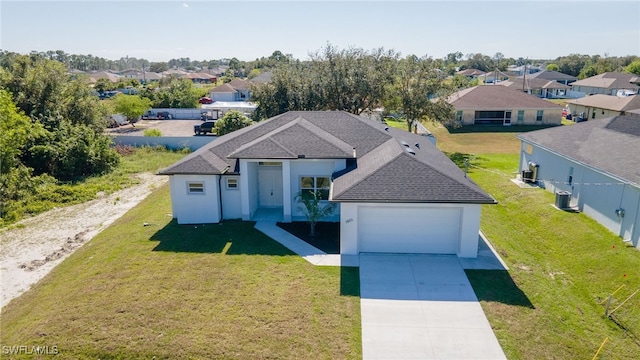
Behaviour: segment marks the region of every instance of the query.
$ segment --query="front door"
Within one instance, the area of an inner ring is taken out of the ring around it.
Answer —
[[[512,112],[510,111],[506,111],[505,114],[503,124],[505,126],[510,126],[511,124],[511,116]]]
[[[260,166],[258,171],[259,207],[279,207],[283,206],[283,194],[282,171],[282,166]]]

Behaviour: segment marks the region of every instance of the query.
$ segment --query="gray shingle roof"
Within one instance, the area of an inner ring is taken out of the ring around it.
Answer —
[[[640,109],[640,95],[637,95],[621,97],[610,95],[596,94],[589,96],[567,101],[567,103],[572,104],[593,107],[603,109],[618,111],[623,111]]]
[[[527,74],[526,78],[534,78],[547,80],[560,81],[574,81],[578,79],[573,76],[556,71],[550,70],[544,70],[539,72],[531,74]],[[522,76],[519,77],[522,78]]]
[[[220,137],[159,173],[167,175],[180,174],[214,174],[238,172],[237,158],[278,159],[303,157],[308,158],[353,158],[353,148],[357,149],[356,168],[335,173],[331,196],[334,201],[441,202],[472,203],[495,203],[493,199],[463,174],[461,170],[431,143],[427,137],[392,128],[386,128],[385,124],[344,112],[332,111],[313,111],[309,112],[289,112]],[[409,144],[415,155],[408,153],[401,141]]]
[[[563,108],[560,105],[541,99],[536,96],[527,94],[517,89],[498,85],[481,85],[462,90],[455,93],[448,97],[447,101],[456,109],[494,110],[503,109],[554,109]]]
[[[637,75],[627,73],[613,72],[607,72],[581,80],[572,83],[571,86],[582,86],[598,88],[613,89],[629,89],[636,90],[640,87],[634,84],[640,82],[640,80]]]
[[[605,119],[592,120],[570,126],[565,126],[529,132],[516,136],[520,139],[564,156],[640,186],[640,156],[637,155],[640,148],[640,114],[627,114]]]
[[[521,90],[523,89],[523,82],[525,82],[524,89],[528,90],[533,89],[570,89],[571,87],[567,85],[551,80],[531,78],[514,78],[509,80],[500,82],[499,85],[510,87],[516,89]]]

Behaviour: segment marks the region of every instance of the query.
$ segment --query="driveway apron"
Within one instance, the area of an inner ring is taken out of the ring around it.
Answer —
[[[363,359],[506,359],[460,263],[457,256],[410,254],[360,254],[361,307],[363,354]]]

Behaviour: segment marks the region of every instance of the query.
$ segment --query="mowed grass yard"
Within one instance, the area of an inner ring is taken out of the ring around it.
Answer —
[[[72,255],[29,291],[6,306],[2,313],[0,344],[4,346],[56,346],[59,353],[56,358],[68,359],[197,358],[279,359],[284,358],[308,359],[315,358],[338,359],[361,359],[359,284],[357,268],[315,267],[253,228],[253,223],[232,221],[217,225],[177,225],[168,214],[171,210],[168,186],[164,186]]]
[[[552,205],[555,201],[554,194],[538,188],[522,189],[511,182],[518,170],[519,141],[514,136],[523,129],[512,127],[493,132],[488,128],[458,130],[450,132],[444,127],[428,124],[428,128],[436,135],[439,148],[451,154],[457,152],[471,159],[469,176],[498,201],[497,205],[483,207],[481,228],[509,267],[510,271],[467,271],[468,276],[503,349],[509,359],[592,359],[604,340],[608,338],[597,359],[640,359],[640,293],[631,299],[613,314],[613,321],[604,316],[605,308],[603,301],[618,288],[624,286],[615,295],[611,308],[618,306],[640,286],[640,252],[594,221],[583,214],[556,210]]]

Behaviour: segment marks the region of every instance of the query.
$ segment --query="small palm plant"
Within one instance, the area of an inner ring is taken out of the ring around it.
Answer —
[[[335,208],[335,203],[331,203],[321,204],[321,200],[322,196],[320,191],[310,191],[303,193],[299,193],[295,199],[303,204],[297,208],[304,213],[310,226],[310,234],[313,238],[315,235],[315,229],[317,222],[323,218],[332,214]]]

